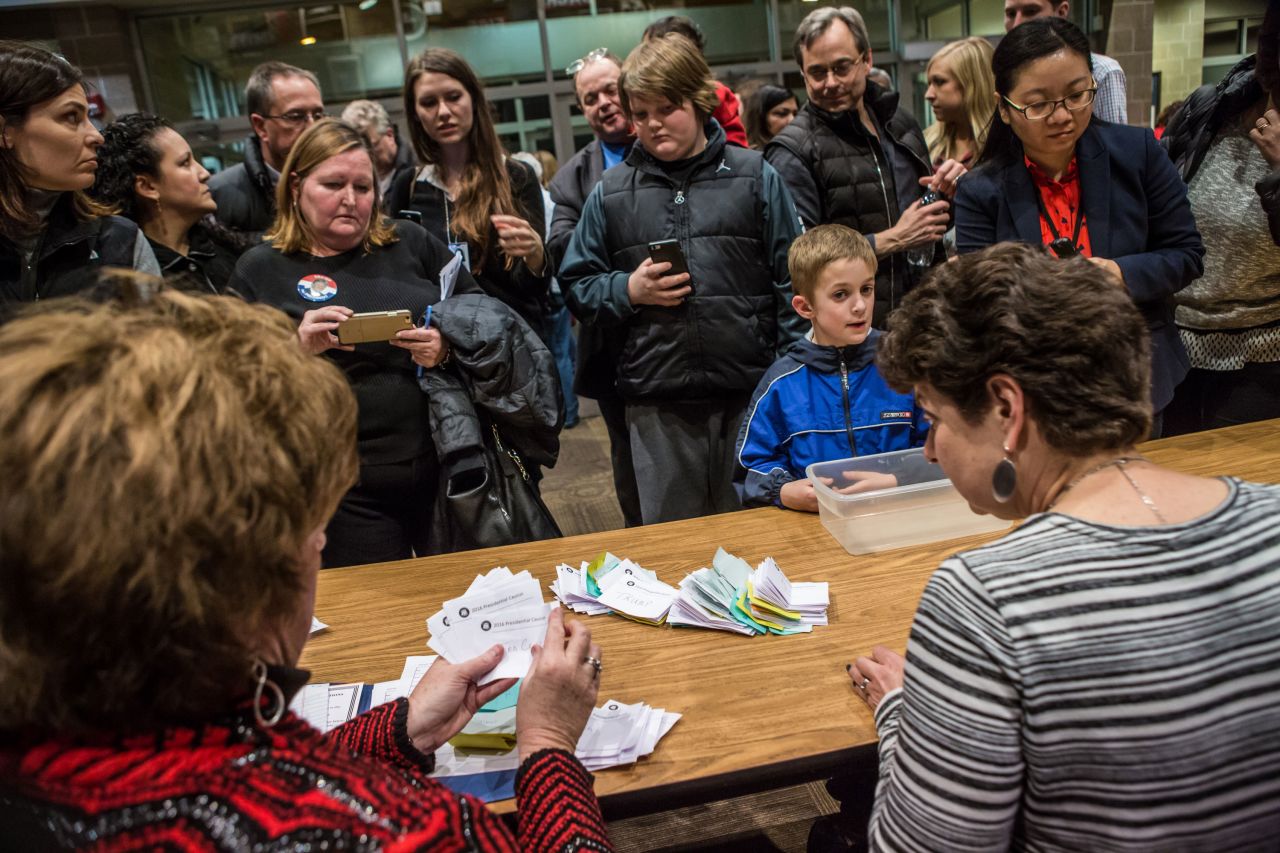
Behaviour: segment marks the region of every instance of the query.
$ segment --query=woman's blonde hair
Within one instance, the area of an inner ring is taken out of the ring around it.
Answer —
[[[281,311],[229,297],[195,296],[167,289],[156,279],[131,285],[130,297],[100,306],[82,300],[51,302],[0,327],[0,681],[0,730],[57,733],[142,730],[211,716],[247,695],[258,639],[297,614],[306,581],[298,560],[307,537],[326,521],[356,476],[356,402],[344,375],[327,360],[303,354],[297,343],[295,325]]]
[[[687,100],[691,102],[699,119],[704,122],[715,110],[719,103],[714,82],[708,65],[694,43],[682,35],[673,32],[662,36],[644,41],[631,52],[623,64],[618,83],[620,104],[625,115],[630,119],[631,113],[630,98],[636,95],[649,98],[664,97],[673,104],[679,106]]]
[[[981,156],[996,105],[995,86],[992,64],[993,48],[987,40],[979,37],[970,37],[947,44],[932,57],[926,70],[926,77],[935,63],[944,59],[948,61],[952,75],[962,90],[966,116],[973,137],[973,156],[970,163],[976,163]],[[943,122],[937,121],[924,131],[930,154],[936,161],[954,158],[958,151],[954,127]]]
[[[285,161],[276,190],[277,215],[265,238],[275,248],[284,253],[304,251],[314,247],[316,240],[314,233],[304,218],[297,202],[296,194],[300,185],[316,168],[329,159],[359,147],[370,155],[371,180],[375,195],[374,205],[363,244],[364,252],[370,252],[376,246],[383,246],[396,242],[398,238],[391,221],[380,212],[379,184],[374,170],[372,157],[366,137],[352,126],[336,119],[326,118],[315,123],[298,137]]]

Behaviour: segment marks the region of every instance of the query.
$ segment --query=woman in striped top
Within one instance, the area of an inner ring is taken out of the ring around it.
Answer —
[[[1055,260],[1036,248],[1004,244],[944,266],[903,302],[879,351],[880,369],[893,386],[914,391],[934,424],[926,447],[975,510],[1025,522],[1008,537],[946,560],[925,588],[912,629],[906,659],[880,646],[850,669],[855,688],[874,710],[880,737],[880,778],[870,825],[871,849],[1204,850],[1274,849],[1280,824],[1280,488],[1179,474],[1144,459],[1133,450],[1150,428],[1150,349],[1144,321],[1125,293],[1085,260]]]

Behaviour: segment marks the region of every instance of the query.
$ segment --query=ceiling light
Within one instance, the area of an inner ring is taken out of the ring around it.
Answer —
[[[304,46],[309,46],[314,44],[317,42],[317,38],[313,36],[307,36],[300,39],[300,44]]]

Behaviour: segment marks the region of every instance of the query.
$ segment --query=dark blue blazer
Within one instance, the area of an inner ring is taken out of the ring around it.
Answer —
[[[1171,401],[1174,389],[1189,371],[1189,362],[1173,321],[1173,295],[1203,274],[1204,247],[1188,202],[1186,187],[1169,158],[1149,129],[1107,123],[1094,119],[1079,140],[1076,151],[1082,201],[1093,256],[1114,260],[1122,270],[1127,290],[1147,321],[1152,341],[1152,404],[1158,413]],[[998,242],[1016,241],[1040,245],[1042,241],[1035,185],[1021,157],[1014,164],[986,164],[960,180],[955,198],[956,245],[960,253],[974,252]]]

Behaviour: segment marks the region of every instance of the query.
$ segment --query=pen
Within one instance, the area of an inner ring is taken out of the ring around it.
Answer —
[[[429,328],[433,306],[429,304],[419,324],[419,328]],[[423,366],[419,365],[417,369],[417,378],[421,379],[424,372]]]

